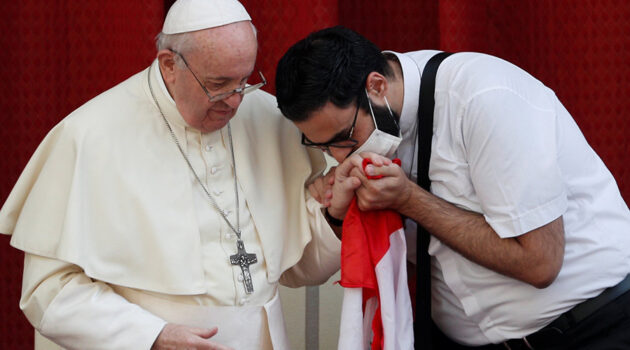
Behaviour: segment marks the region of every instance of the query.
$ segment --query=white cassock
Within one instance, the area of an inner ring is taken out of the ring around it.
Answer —
[[[202,327],[219,326],[219,333],[211,339],[238,349],[288,349],[278,291],[278,282],[292,286],[324,283],[339,267],[340,243],[324,219],[318,203],[307,195],[305,184],[325,168],[323,155],[301,147],[299,131],[279,113],[274,97],[260,90],[245,96],[236,116],[231,120],[240,202],[240,225],[246,250],[257,255],[258,262],[250,267],[255,292],[245,294],[240,267],[230,264],[229,256],[236,253],[236,237],[210,203],[177,148],[151,96],[148,79],[159,104],[199,176],[232,222],[236,223],[234,183],[227,128],[204,135],[186,125],[166,89],[155,61],[152,66],[83,105],[52,129],[33,156],[0,212],[0,232],[12,234],[11,245],[26,252],[21,308],[37,331],[68,349],[149,349],[166,322]],[[43,348],[38,337],[36,347]]]

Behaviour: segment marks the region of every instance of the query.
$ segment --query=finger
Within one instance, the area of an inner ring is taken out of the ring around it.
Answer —
[[[384,177],[391,176],[397,176],[400,172],[400,167],[393,163],[388,164],[390,165],[384,166],[379,166],[367,165],[365,169],[365,173],[370,176],[378,176],[380,175]]]
[[[313,198],[317,201],[321,203],[322,201],[320,197],[319,192],[314,184],[310,184],[308,187],[309,192]]]
[[[392,164],[392,161],[388,158],[378,154],[371,152],[361,152],[360,156],[363,158],[369,158],[375,166],[380,166]]]
[[[218,333],[218,327],[213,327],[208,329],[196,328],[189,328],[190,332],[200,337],[207,339],[212,337]]]
[[[334,167],[331,167],[326,175],[326,176],[330,176],[330,177],[334,178],[334,176],[337,166],[332,166]]]
[[[354,154],[349,157],[343,162],[349,162],[355,166],[355,167],[362,168],[363,158],[362,156],[357,154]]]
[[[365,175],[360,168],[355,168],[350,172],[349,177],[350,177],[358,179],[361,184],[367,186],[368,182],[371,181]]]
[[[348,177],[348,176],[353,167],[361,167],[362,158],[357,155],[352,155],[343,161],[337,168],[335,172],[335,178],[341,179]]]

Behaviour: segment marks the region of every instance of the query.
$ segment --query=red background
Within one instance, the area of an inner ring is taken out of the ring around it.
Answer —
[[[382,48],[403,51],[426,49],[485,52],[507,59],[528,71],[554,90],[574,117],[593,147],[603,159],[617,180],[626,202],[630,199],[629,135],[630,131],[630,3],[624,0],[577,1],[571,0],[544,0],[534,1],[500,0],[396,0],[373,2],[357,0],[242,0],[259,31],[259,65],[271,81],[266,90],[273,93],[276,62],[289,46],[312,31],[337,24],[343,24],[362,33]],[[3,55],[0,71],[0,202],[3,203],[33,151],[50,128],[75,108],[96,95],[149,65],[155,54],[154,41],[171,0],[126,1],[20,0],[0,3],[0,45]],[[32,329],[18,308],[21,283],[22,253],[10,247],[8,236],[0,236],[0,349],[32,349]]]

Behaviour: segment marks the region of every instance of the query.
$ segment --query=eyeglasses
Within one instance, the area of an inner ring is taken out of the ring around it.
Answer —
[[[179,56],[182,60],[187,68],[201,87],[208,98],[210,102],[217,102],[225,99],[235,94],[243,95],[254,91],[266,85],[267,82],[261,71],[258,71],[259,77],[260,75],[261,82],[251,85],[246,85],[227,92],[217,94],[217,95],[212,96],[206,87],[197,77],[191,68],[182,54],[172,49],[168,49],[172,52]]]
[[[350,129],[346,137],[344,137],[339,140],[334,140],[329,142],[321,143],[317,143],[313,142],[307,138],[303,133],[301,144],[310,147],[317,148],[331,155],[330,147],[346,149],[352,148],[358,144],[358,141],[352,138],[356,123],[359,109],[359,100],[357,97],[357,105],[353,121]]]

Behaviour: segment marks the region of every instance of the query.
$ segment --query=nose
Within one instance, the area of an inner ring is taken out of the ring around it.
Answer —
[[[237,93],[235,93],[230,96],[222,100],[222,101],[230,107],[234,109],[237,109],[240,104],[241,103],[243,98],[243,94]]]
[[[351,148],[346,148],[330,147],[328,153],[331,156],[338,162],[341,164],[347,157],[351,154],[352,150]]]

